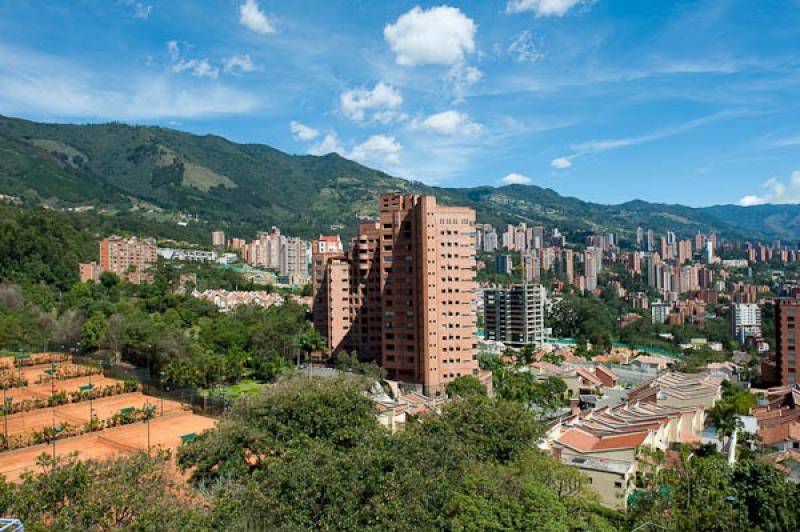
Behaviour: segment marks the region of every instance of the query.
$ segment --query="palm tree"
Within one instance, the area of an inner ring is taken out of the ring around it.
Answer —
[[[734,404],[726,401],[720,401],[709,410],[707,416],[707,423],[715,427],[717,435],[721,440],[724,448],[727,441],[735,430],[742,427],[742,423],[739,418],[738,413]]]
[[[308,357],[311,353],[325,350],[327,346],[326,338],[322,336],[316,328],[310,328],[295,337],[294,342],[295,347]]]

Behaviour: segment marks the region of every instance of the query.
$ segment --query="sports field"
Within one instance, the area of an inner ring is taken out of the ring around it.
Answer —
[[[65,456],[76,452],[80,459],[106,459],[119,454],[124,454],[147,449],[148,437],[148,427],[146,423],[138,422],[133,424],[75,437],[58,440],[55,447],[56,456]],[[182,442],[181,436],[193,433],[198,434],[214,427],[216,423],[213,419],[192,414],[187,412],[153,419],[150,423],[150,445],[154,448],[159,446],[175,450]],[[37,469],[37,458],[43,453],[53,455],[53,445],[43,444],[12,451],[0,453],[0,473],[10,481],[18,481],[23,472]]]
[[[121,382],[117,380],[108,378],[101,375],[93,375],[91,376],[81,377],[56,381],[55,386],[55,392],[63,391],[68,393],[78,391],[80,387],[92,383],[96,389],[111,385],[115,385]],[[47,399],[52,393],[53,385],[49,382],[39,384],[34,384],[24,387],[11,388],[7,390],[7,395],[12,397],[14,403],[38,398],[41,399]]]
[[[11,375],[21,377],[27,380],[30,385],[35,385],[37,378],[49,384],[49,374],[45,373],[51,369],[51,365],[38,365],[13,369],[9,369],[2,371],[6,375]],[[75,364],[67,363],[57,364],[58,372],[64,374],[75,374],[79,371],[86,371],[89,369]]]
[[[90,420],[90,401],[83,401],[51,408],[37,409],[10,415],[8,419],[8,434],[12,436],[41,430],[54,424],[59,425],[66,423],[73,425],[83,425]],[[164,416],[183,411],[183,406],[179,403],[167,400],[163,401],[136,392],[97,399],[91,401],[92,414],[99,420],[106,420],[125,408],[135,408],[140,409],[148,405],[154,405],[156,417],[162,415],[162,403]],[[6,431],[5,419],[0,425],[0,431]]]
[[[181,436],[200,433],[215,426],[216,420],[192,414],[190,408],[176,401],[164,400],[135,391],[110,396],[76,402],[55,407],[35,408],[0,418],[0,434],[7,434],[10,446],[30,445],[22,448],[0,452],[0,473],[11,481],[18,481],[23,471],[36,470],[38,457],[43,453],[52,455],[54,447],[50,444],[28,445],[42,438],[42,430],[55,426],[67,427],[55,444],[56,456],[63,456],[75,453],[82,459],[106,459],[121,453],[128,453],[153,447],[177,448],[182,442]],[[108,386],[122,386],[122,381],[98,375],[34,383],[39,378],[45,376],[44,371],[50,368],[49,363],[13,369],[15,373],[27,379],[29,385],[8,389],[5,394],[14,405],[27,401],[48,399],[55,392],[76,392],[91,383],[96,394]],[[140,419],[125,425],[108,428],[110,420],[124,409],[141,409],[149,405],[153,405],[155,417],[146,423]],[[62,372],[75,372],[84,369],[64,359],[56,365]],[[86,424],[93,418],[104,423],[94,428],[103,428],[93,432],[67,437],[67,434],[78,434],[87,429]],[[8,357],[0,362],[0,370],[8,375],[11,371]],[[43,406],[41,401],[23,407]]]

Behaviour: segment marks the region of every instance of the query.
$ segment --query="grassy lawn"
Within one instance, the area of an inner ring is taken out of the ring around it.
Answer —
[[[234,385],[221,387],[217,387],[212,390],[203,390],[204,394],[216,396],[220,396],[223,388],[225,397],[231,399],[235,399],[240,397],[243,395],[248,395],[258,393],[266,384],[256,380],[249,380],[245,379]]]

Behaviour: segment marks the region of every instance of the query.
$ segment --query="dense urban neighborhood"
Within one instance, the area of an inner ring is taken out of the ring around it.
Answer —
[[[800,530],[800,267],[800,106],[800,12],[796,1],[467,0],[432,2],[197,0],[192,2],[7,0],[0,11],[0,531],[379,531],[794,532]]]

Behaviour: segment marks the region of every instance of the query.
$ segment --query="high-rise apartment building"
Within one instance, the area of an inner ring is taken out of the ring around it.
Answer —
[[[492,231],[484,233],[483,246],[483,250],[486,252],[493,252],[497,250],[498,246],[498,237],[496,232],[493,228]]]
[[[797,383],[797,372],[800,365],[800,351],[797,347],[797,333],[800,322],[800,298],[780,298],[775,300],[775,351],[771,361],[775,364],[772,370],[774,374],[766,376],[765,380],[774,380],[776,385],[789,386]],[[762,369],[762,374],[766,373]]]
[[[563,249],[561,253],[560,263],[562,271],[565,277],[568,284],[574,284],[574,252],[569,249]]]
[[[225,237],[225,233],[222,231],[212,231],[212,247],[225,247],[226,242]]]
[[[537,226],[533,228],[532,247],[537,250],[545,247],[544,234],[544,228],[541,226]]]
[[[389,378],[419,385],[426,394],[441,394],[449,381],[461,375],[479,376],[475,337],[476,328],[475,295],[476,243],[474,210],[463,207],[439,206],[434,197],[390,194],[380,197],[380,223],[361,225],[347,255],[323,256],[315,250],[312,261],[315,280],[314,323],[327,338],[333,355],[344,349],[356,351],[362,360],[375,360],[387,370]]]
[[[730,327],[732,336],[736,338],[739,343],[744,344],[745,340],[748,336],[753,336],[760,337],[762,330],[761,310],[758,304],[752,303],[735,303],[731,305],[730,316]]]
[[[678,244],[678,264],[681,265],[691,260],[693,255],[692,248],[692,244],[691,240],[681,240]]]
[[[655,234],[653,230],[648,228],[647,233],[647,244],[646,251],[650,252],[654,252],[656,251],[655,246]]]
[[[309,245],[307,241],[297,238],[289,237],[281,241],[279,248],[279,274],[288,278],[289,282],[293,284],[302,284],[308,281]]]
[[[716,262],[714,252],[714,243],[710,240],[706,243],[705,256],[704,258],[707,265],[714,264]]]
[[[496,267],[496,271],[498,274],[511,275],[513,274],[513,261],[511,255],[497,255],[495,259]]]
[[[544,309],[546,301],[546,290],[542,285],[522,284],[510,286],[497,286],[484,289],[484,318],[486,339],[501,342],[508,346],[517,347],[528,345],[540,347],[545,343],[544,316]]]
[[[259,232],[256,239],[245,245],[241,248],[243,260],[252,265],[268,268],[277,271],[279,276],[284,277],[292,284],[301,284],[308,281],[308,270],[311,253],[309,242],[298,238],[283,236],[277,227],[273,227],[270,232]]]
[[[669,315],[671,311],[671,305],[663,302],[658,301],[654,302],[650,305],[652,323],[657,324],[662,324],[667,322]]]
[[[521,256],[521,259],[524,271],[525,282],[532,282],[540,279],[541,275],[541,265],[537,251],[531,251]]]
[[[344,253],[340,237],[336,236],[321,236],[312,242],[311,278],[313,295],[312,310],[312,317],[314,325],[321,334],[327,339],[329,349],[341,347],[344,343],[345,336],[349,331],[348,323],[351,314],[350,275],[350,264]]]
[[[99,242],[99,263],[80,264],[81,281],[98,280],[101,272],[112,272],[122,279],[137,284],[150,281],[149,269],[157,260],[157,248],[155,239],[144,239],[140,240],[135,237],[127,238],[113,235]]]

